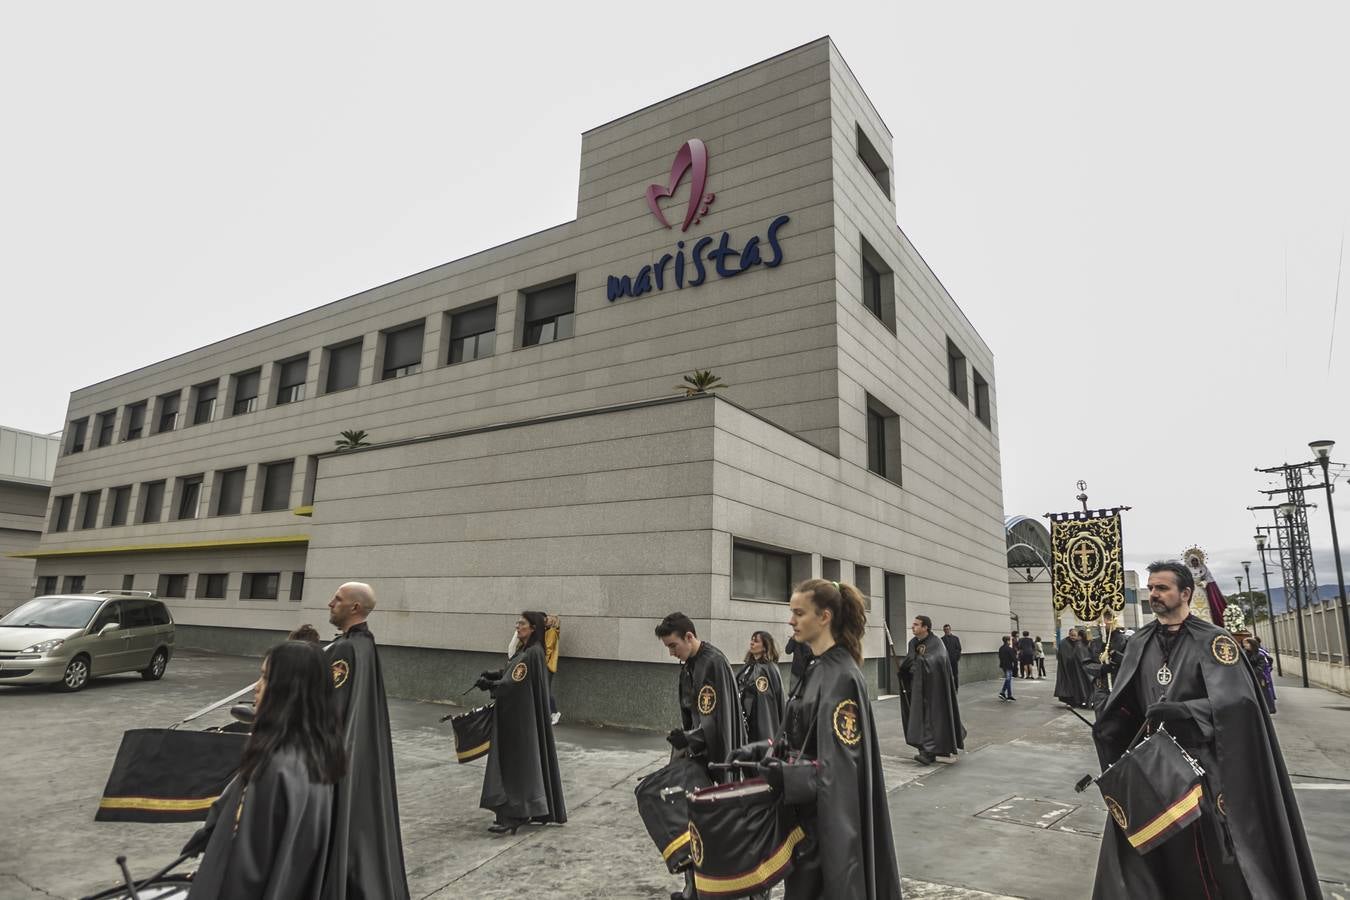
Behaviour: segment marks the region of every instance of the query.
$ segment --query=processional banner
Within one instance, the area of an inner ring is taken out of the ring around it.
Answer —
[[[1079,620],[1089,622],[1099,620],[1106,609],[1121,613],[1124,607],[1124,568],[1120,509],[1093,513],[1066,513],[1051,515],[1052,575],[1053,605],[1058,612],[1070,607]]]

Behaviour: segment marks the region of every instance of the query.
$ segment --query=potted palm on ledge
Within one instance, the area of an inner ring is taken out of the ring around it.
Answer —
[[[695,370],[692,374],[683,376],[684,383],[673,388],[678,391],[683,391],[686,397],[691,397],[709,393],[727,386],[720,377],[715,375],[709,370]]]
[[[368,435],[365,430],[345,430],[340,433],[340,438],[334,442],[338,451],[346,451],[364,447],[370,446],[366,439]]]

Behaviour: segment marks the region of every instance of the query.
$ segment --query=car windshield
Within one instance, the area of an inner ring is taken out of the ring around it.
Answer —
[[[32,600],[9,613],[0,620],[0,627],[17,627],[84,628],[104,601],[90,598],[65,598],[43,597]]]

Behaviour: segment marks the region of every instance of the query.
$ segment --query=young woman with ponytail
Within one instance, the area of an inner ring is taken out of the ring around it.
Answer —
[[[864,678],[860,670],[866,616],[862,594],[853,586],[814,578],[797,586],[789,602],[794,639],[811,647],[813,658],[788,700],[781,740],[752,743],[733,754],[735,758],[761,761],[761,771],[799,816],[804,836],[796,846],[794,867],[786,882],[785,900],[804,900],[826,896],[843,900],[898,900],[901,894],[877,736]]]

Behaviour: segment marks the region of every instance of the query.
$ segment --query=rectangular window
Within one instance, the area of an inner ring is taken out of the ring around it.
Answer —
[[[304,578],[305,573],[302,571],[292,572],[290,588],[289,601],[293,603],[298,603],[302,601],[303,594]]]
[[[73,495],[64,495],[54,498],[51,525],[51,532],[63,532],[68,530],[70,526],[70,518]]]
[[[575,300],[575,280],[562,284],[525,293],[522,347],[544,344],[572,337]]]
[[[881,319],[881,273],[864,258],[862,262],[863,275],[862,282],[863,305],[876,316]]]
[[[39,576],[37,584],[37,595],[39,596],[55,594],[57,590],[58,578],[54,576]]]
[[[497,304],[494,302],[449,314],[450,322],[449,331],[450,343],[447,362],[453,364],[491,356],[495,350],[495,335]]]
[[[113,444],[116,415],[116,410],[110,410],[99,414],[96,421],[96,429],[95,446],[100,448]]]
[[[891,195],[891,182],[889,169],[880,153],[868,138],[859,124],[856,129],[858,156],[888,199]]]
[[[308,364],[308,354],[276,364],[277,387],[275,405],[281,405],[298,402],[304,399]]]
[[[885,416],[871,408],[867,412],[868,431],[867,435],[868,447],[868,466],[870,470],[885,477],[886,470]]]
[[[67,453],[72,454],[83,452],[85,448],[86,435],[88,424],[88,417],[71,421],[69,428],[69,436],[67,446]]]
[[[163,574],[159,576],[158,596],[168,598],[187,598],[187,584],[188,578],[187,574]]]
[[[865,238],[860,238],[861,278],[861,294],[863,305],[893,333],[896,329],[896,316],[893,272],[880,255]]]
[[[269,573],[244,573],[242,577],[240,598],[246,600],[277,600],[279,593],[279,581],[280,573],[276,572]]]
[[[294,466],[294,460],[287,460],[263,465],[263,488],[260,509],[264,511],[284,510],[289,507],[291,488]]]
[[[126,406],[126,432],[124,440],[129,441],[137,439],[143,436],[147,409],[147,403],[144,401]]]
[[[326,348],[327,358],[327,371],[325,385],[325,393],[330,393],[358,386],[363,343],[361,339],[356,340],[339,346]]]
[[[947,344],[947,350],[949,377],[949,388],[961,401],[964,405],[968,405],[969,400],[968,395],[966,358],[949,338]]]
[[[131,486],[127,485],[112,488],[110,492],[110,504],[108,512],[107,526],[114,527],[125,525],[128,519],[131,495]]]
[[[97,527],[97,519],[101,497],[101,491],[85,492],[81,495],[80,518],[80,529],[92,529]]]
[[[978,420],[988,427],[992,427],[990,395],[988,382],[977,371],[972,368],[974,391],[975,413]]]
[[[209,423],[213,418],[218,392],[218,382],[213,381],[198,385],[193,388],[194,400],[192,424],[197,425]]]
[[[179,478],[177,486],[178,501],[176,511],[176,520],[190,520],[198,517],[200,494],[204,478],[201,474]]]
[[[867,395],[866,400],[868,469],[875,473],[898,483],[901,481],[899,416],[871,396]]]
[[[141,514],[140,519],[141,523],[157,523],[162,520],[166,482],[162,480],[156,481],[143,483],[142,488]]]
[[[424,338],[425,320],[398,328],[381,332],[381,338],[384,344],[382,368],[382,380],[392,379],[420,372]]]
[[[737,542],[733,545],[732,578],[732,596],[741,599],[754,599],[780,601],[788,601],[790,594],[790,580],[791,558],[789,554],[776,552]]]
[[[181,392],[175,391],[161,396],[157,399],[156,434],[173,431],[177,426],[179,407]]]
[[[240,415],[256,411],[260,385],[261,369],[254,369],[249,371],[238,373],[232,376],[232,399],[231,415]]]
[[[206,599],[223,599],[226,594],[228,574],[224,573],[209,573],[199,575],[199,596]]]
[[[218,495],[215,516],[238,515],[242,510],[242,504],[246,470],[242,467],[234,469],[217,472]]]
[[[135,579],[135,574],[127,574],[123,576],[121,588],[124,591],[130,591],[134,589]]]
[[[85,576],[81,575],[65,576],[62,593],[71,594],[83,593],[85,584]]]
[[[317,482],[317,471],[319,460],[317,456],[309,456],[306,461],[305,476],[302,487],[301,506],[311,506],[314,502],[315,491]]]

